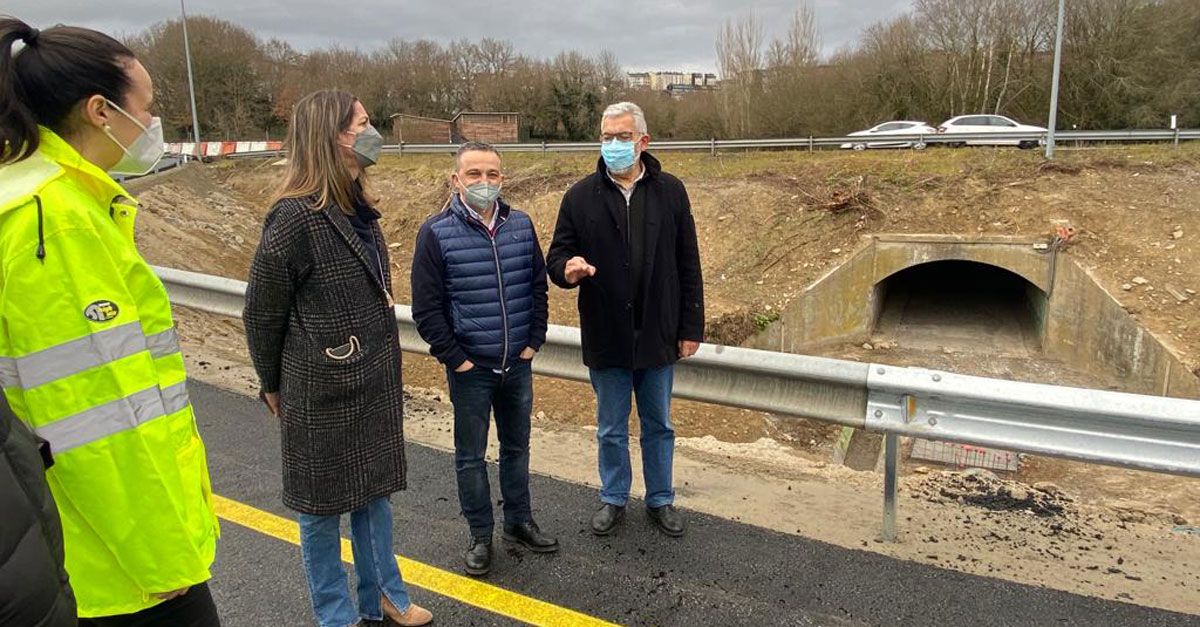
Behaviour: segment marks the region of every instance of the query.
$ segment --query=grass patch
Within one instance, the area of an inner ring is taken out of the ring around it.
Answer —
[[[765,330],[769,325],[779,320],[780,316],[779,312],[775,311],[769,312],[757,312],[752,315],[752,320],[756,329],[760,332]]]

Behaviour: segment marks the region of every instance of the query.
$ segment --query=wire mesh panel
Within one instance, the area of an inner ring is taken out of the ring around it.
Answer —
[[[915,439],[911,454],[912,458],[936,463],[961,469],[970,467],[1012,472],[1019,470],[1020,462],[1018,454],[1010,451],[956,443]]]

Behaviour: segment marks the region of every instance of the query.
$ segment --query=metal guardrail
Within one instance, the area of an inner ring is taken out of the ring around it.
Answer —
[[[768,139],[655,141],[652,145],[655,151],[687,150],[706,150],[714,153],[725,150],[787,149],[809,149],[839,147],[845,144],[900,143],[909,142],[926,145],[955,145],[964,143],[998,141],[1045,142],[1046,132],[1031,133],[954,133],[871,136],[807,137]],[[1056,142],[1138,142],[1195,140],[1200,138],[1200,129],[1160,130],[1056,131]],[[596,152],[600,145],[596,142],[535,142],[528,143],[496,144],[497,149],[503,152]],[[384,146],[383,151],[390,154],[453,153],[459,144],[446,143],[442,144],[396,144]],[[225,156],[236,158],[281,156],[285,151],[257,151],[230,154]]]
[[[190,161],[195,160],[195,158],[185,154],[179,154],[165,153],[150,171],[142,175],[114,175],[113,179],[120,183],[150,176],[185,165]]]
[[[751,349],[703,344],[696,355],[676,364],[674,397],[813,419],[886,433],[884,539],[894,540],[899,436],[905,436],[998,447],[1022,452],[1200,478],[1200,401],[992,379],[914,368],[865,363]],[[226,316],[241,317],[247,283],[237,280],[157,267],[174,304]],[[533,367],[537,374],[587,382],[588,371],[582,363],[579,329],[552,324]],[[402,350],[428,355],[428,346],[418,335],[409,306],[395,306]]]
[[[799,415],[859,428],[865,428],[867,364],[814,357],[704,344],[696,356],[681,363],[675,374],[674,395],[681,398],[762,411]],[[155,267],[174,303],[211,313],[240,318],[243,308],[246,282],[167,268]],[[545,343],[533,365],[537,374],[585,382],[589,373],[582,363],[579,329],[550,324]],[[429,346],[419,337],[409,306],[399,305],[395,307],[402,350],[427,355]]]

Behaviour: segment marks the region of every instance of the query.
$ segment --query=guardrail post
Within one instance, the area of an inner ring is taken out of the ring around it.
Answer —
[[[710,150],[711,156],[715,157],[717,153],[716,142],[716,138],[710,138]]]
[[[813,137],[810,135],[808,138],[808,148],[810,153],[814,151],[814,144]]]
[[[399,151],[398,151],[400,156],[403,156],[404,152],[404,148],[405,142],[401,141],[398,145],[399,147]]]
[[[896,525],[898,485],[899,436],[894,432],[889,431],[885,434],[884,469],[884,501],[883,506],[882,539],[886,542],[895,542],[897,535]],[[901,397],[901,411],[904,423],[909,423],[915,410],[915,398],[910,395],[906,394]]]
[[[886,542],[896,542],[896,513],[897,501],[898,457],[899,439],[897,434],[888,432],[885,436],[885,463],[883,520],[882,529],[882,539]]]
[[[545,139],[543,139],[541,143],[541,149],[543,154],[547,152],[547,143]]]
[[[1174,136],[1173,140],[1175,148],[1178,148],[1179,144],[1180,134],[1180,130],[1177,125],[1174,131]]]

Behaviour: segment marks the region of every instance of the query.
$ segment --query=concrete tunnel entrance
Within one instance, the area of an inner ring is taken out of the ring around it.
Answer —
[[[1023,277],[997,266],[971,261],[950,260],[925,263],[901,270],[875,285],[873,337],[877,342],[892,341],[905,348],[1020,356],[1030,356],[1041,352],[1042,329],[1046,311],[1047,295]]]

